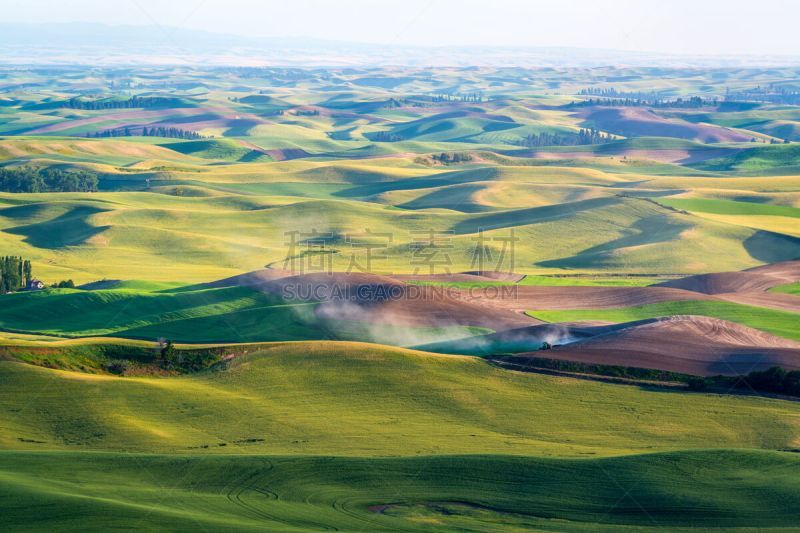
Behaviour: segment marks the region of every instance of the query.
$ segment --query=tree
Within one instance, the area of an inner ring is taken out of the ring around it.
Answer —
[[[132,127],[128,127],[90,132],[85,135],[89,138],[104,138],[123,137],[140,135],[143,136],[153,136],[191,140],[205,139],[206,137],[194,131],[190,131],[172,127],[163,127],[163,126],[148,128],[146,126],[138,127]]]
[[[53,168],[18,167],[13,169],[5,168],[0,168],[0,191],[16,193],[65,192],[93,192],[97,190],[99,182],[97,175],[91,172],[83,170],[64,170]]]
[[[688,389],[692,391],[701,391],[707,389],[707,382],[705,378],[699,377],[693,377],[688,379],[687,384]]]
[[[169,340],[165,340],[161,345],[160,353],[161,359],[161,364],[162,368],[168,369],[172,369],[179,361],[177,361],[176,352],[173,343]]]
[[[128,361],[116,359],[111,361],[106,365],[106,369],[111,373],[119,375],[124,374],[128,370],[129,366]]]
[[[17,291],[26,287],[30,282],[32,278],[32,267],[30,261],[19,257],[7,256],[0,258],[0,294]]]
[[[472,156],[468,153],[461,153],[457,152],[451,153],[444,153],[439,154],[434,154],[430,157],[434,160],[446,165],[448,164],[455,163],[468,162],[473,160]]]
[[[553,146],[564,146],[587,145],[601,144],[613,141],[615,139],[610,134],[606,134],[592,128],[580,129],[577,134],[567,133],[563,134],[544,132],[529,135],[518,144],[528,147]]]
[[[783,382],[787,373],[784,369],[777,367],[772,367],[762,372],[752,372],[748,377],[748,381],[754,389],[781,392],[783,389]]]

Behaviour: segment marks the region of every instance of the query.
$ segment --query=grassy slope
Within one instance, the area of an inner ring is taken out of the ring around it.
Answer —
[[[639,388],[505,371],[491,367],[480,359],[434,355],[375,345],[317,342],[313,343],[279,343],[233,361],[228,370],[169,378],[99,376],[44,368],[18,363],[0,361],[0,410],[6,414],[0,437],[1,448],[36,450],[103,450],[116,452],[310,454],[368,456],[495,453],[546,456],[602,456],[693,448],[754,448],[781,449],[795,446],[798,438],[798,404],[774,400],[643,390]]]
[[[713,220],[784,234],[796,237],[800,236],[800,225],[796,219],[800,217],[800,209],[788,206],[726,200],[698,198],[685,199],[681,198],[674,199],[668,198],[656,200],[661,204],[692,212]]]
[[[591,277],[571,277],[567,276],[561,277],[540,276],[534,275],[526,275],[519,283],[520,285],[533,286],[646,286],[663,281],[659,278],[647,277],[642,276],[630,277],[623,276],[615,277],[605,277],[601,276]]]
[[[800,243],[790,237],[677,213],[643,200],[631,198],[601,198],[556,205],[477,214],[435,209],[417,211],[352,200],[315,200],[267,196],[180,197],[143,193],[101,193],[88,198],[77,194],[51,195],[0,195],[0,243],[7,252],[32,258],[37,272],[47,280],[72,278],[81,283],[101,279],[149,279],[161,281],[210,281],[286,259],[286,231],[330,233],[339,237],[333,244],[335,269],[345,270],[350,263],[350,248],[342,243],[342,236],[349,233],[390,232],[395,236],[386,261],[376,268],[399,272],[413,272],[409,244],[419,231],[453,231],[449,240],[453,248],[447,251],[452,271],[471,270],[477,230],[484,229],[486,238],[506,238],[515,230],[515,268],[522,273],[580,272],[679,273],[732,270],[792,258],[800,252]],[[499,258],[503,241],[486,241]]]
[[[302,320],[301,304],[289,306],[277,298],[241,287],[231,287],[171,293],[143,292],[132,290],[105,290],[89,291],[62,289],[0,296],[5,305],[0,310],[0,327],[10,330],[35,332],[59,335],[84,336],[117,334],[123,336],[156,339],[161,337],[184,341],[248,342],[255,340],[285,340],[319,338],[313,327]]]
[[[800,209],[792,207],[748,202],[695,198],[689,199],[667,198],[658,200],[659,203],[680,209],[696,212],[727,215],[761,215],[800,218]]]
[[[324,525],[346,530],[407,529],[584,529],[618,531],[623,523],[639,528],[795,526],[798,522],[797,456],[773,451],[702,451],[592,459],[586,457],[693,448],[797,448],[797,404],[755,399],[651,391],[589,382],[501,372],[474,360],[415,355],[387,348],[299,344],[277,346],[234,363],[232,370],[171,379],[95,376],[0,362],[0,445],[16,451],[0,452],[0,529],[80,530],[135,526],[189,530],[319,529]],[[262,159],[236,140],[190,143],[155,138],[86,140],[43,137],[0,141],[0,160],[87,165],[103,174],[107,188],[142,188],[143,178],[164,179],[160,194],[0,195],[0,249],[33,258],[38,272],[47,279],[141,278],[173,282],[210,281],[283,258],[283,231],[307,225],[323,231],[457,229],[454,270],[470,268],[471,231],[488,223],[502,231],[513,226],[521,239],[517,267],[522,272],[697,272],[733,270],[797,256],[798,243],[769,232],[792,234],[791,217],[749,213],[740,220],[677,215],[633,199],[564,216],[577,201],[620,193],[636,196],[700,190],[743,195],[795,194],[797,147],[753,147],[729,158],[698,164],[709,172],[668,164],[623,162],[612,157],[622,148],[706,148],[666,139],[632,139],[578,150],[595,152],[598,160],[529,161],[513,171],[477,172],[415,166],[408,157],[338,162],[241,163]],[[264,148],[300,148],[333,158],[507,147],[431,140],[454,139],[494,143],[534,131],[575,128],[578,120],[560,111],[538,111],[521,106],[503,111],[525,126],[501,131],[483,120],[459,119],[417,132],[426,142],[368,143],[363,134],[384,127],[326,117],[299,117],[291,113],[251,128],[246,121],[231,121],[203,134],[253,136],[246,139]],[[24,315],[18,299],[6,314],[19,324],[85,330],[88,319],[155,337],[166,329],[178,336],[232,331],[219,317],[234,318],[252,328],[294,330],[266,308],[245,319],[251,296],[225,292],[164,298],[137,294],[154,288],[129,285],[98,299],[103,306],[87,313],[44,299]],[[314,83],[216,79],[183,70],[172,75],[228,88],[237,83],[269,88],[277,102],[315,104]],[[434,81],[403,84],[399,94],[474,90],[485,82],[480,74],[444,71]],[[10,109],[0,117],[1,132],[21,132],[62,118]],[[388,98],[383,89],[353,89],[356,73],[333,81],[354,100]],[[210,103],[239,115],[258,111],[255,107],[229,103],[227,93],[200,89]],[[425,125],[424,112],[383,109],[376,116]],[[693,72],[691,82],[664,76],[664,85],[690,93],[709,81]],[[539,92],[525,73],[519,86],[505,80],[497,92]],[[0,342],[47,342],[17,334],[1,334]],[[58,89],[82,90],[82,80],[63,77]],[[364,511],[369,504],[402,503],[379,514]],[[424,502],[443,499],[485,506],[445,504],[443,511]],[[662,82],[637,80],[628,89],[649,89]],[[349,142],[326,132],[353,127]],[[591,79],[569,80],[575,91],[591,83]],[[349,458],[307,457],[303,454],[361,455]],[[373,202],[410,207],[382,211]],[[768,85],[769,80],[744,78],[740,83]],[[307,198],[324,198],[326,202],[291,205]],[[77,453],[72,450],[112,450],[125,453]],[[408,270],[407,254],[392,267]],[[230,454],[292,454],[290,458]],[[777,319],[738,310],[763,322]],[[178,455],[130,455],[130,450]],[[518,212],[475,214],[514,207]],[[442,457],[465,452],[494,455]],[[558,193],[542,194],[543,188],[556,185]],[[10,80],[29,81],[14,70]],[[561,209],[530,210],[565,203]],[[167,196],[184,192],[199,198]]]
[[[800,145],[794,144],[759,146],[745,149],[732,156],[706,161],[692,165],[696,168],[705,170],[720,171],[762,172],[782,167],[795,167],[800,165]]]
[[[261,160],[270,161],[269,156],[247,147],[234,140],[228,139],[212,139],[208,140],[200,140],[179,142],[163,144],[162,146],[180,153],[206,159],[232,161],[238,161],[251,162]]]
[[[681,530],[692,527],[714,528],[793,527],[800,518],[800,460],[794,454],[750,451],[699,451],[603,459],[553,459],[489,456],[446,456],[373,459],[320,457],[229,457],[0,452],[0,500],[4,509],[0,522],[5,528],[32,531],[104,531],[117,528],[165,529],[175,531],[304,531],[336,528],[345,531],[451,531],[456,529],[473,531],[522,530],[560,531]]]
[[[393,338],[401,344],[409,339],[447,339],[488,331],[483,329],[456,326],[446,327],[416,327],[388,326],[384,328],[355,321],[339,320],[320,321],[314,314],[315,303],[307,302],[288,303],[277,296],[243,287],[230,287],[207,289],[199,287],[163,291],[153,290],[171,284],[138,282],[134,283],[122,282],[118,288],[87,291],[76,289],[56,289],[0,295],[0,328],[13,332],[75,337],[108,336],[153,340],[164,338],[179,342],[204,343],[241,343],[335,338],[339,339],[390,342]]]
[[[777,286],[770,289],[771,292],[785,293],[787,294],[800,295],[800,282],[795,283]]]
[[[0,435],[1,527],[31,530],[100,530],[133,524],[146,528],[230,530],[278,529],[284,531],[337,527],[341,530],[495,530],[499,527],[565,531],[646,528],[789,526],[797,522],[799,460],[794,454],[729,448],[785,449],[798,444],[797,404],[766,399],[661,391],[498,370],[477,359],[434,355],[370,345],[303,343],[276,345],[234,361],[228,370],[174,378],[123,378],[66,372],[0,361],[0,411],[7,413]],[[394,504],[378,513],[369,507]]]
[[[527,314],[548,322],[564,322],[598,320],[619,323],[643,319],[674,315],[700,315],[718,318],[738,323],[790,339],[800,340],[800,316],[796,313],[726,302],[708,301],[678,301],[674,302],[664,302],[624,308],[588,310],[529,310]]]
[[[30,137],[0,141],[4,156],[18,161],[44,157],[90,166],[102,173],[104,187],[144,186],[143,175],[152,178],[153,190],[168,194],[121,192],[96,194],[0,195],[0,244],[7,252],[31,257],[40,274],[48,280],[72,278],[83,283],[105,277],[192,281],[208,281],[284,259],[284,231],[295,229],[335,233],[394,230],[394,258],[385,267],[397,272],[409,272],[408,245],[411,230],[430,229],[455,231],[452,270],[469,270],[475,230],[487,228],[487,237],[503,236],[513,227],[517,232],[516,269],[527,273],[592,272],[689,273],[738,269],[797,256],[800,243],[773,232],[793,234],[787,207],[762,205],[759,223],[751,213],[744,221],[685,215],[631,198],[616,198],[614,194],[649,195],[677,190],[736,190],[740,194],[774,191],[790,194],[798,188],[792,176],[760,178],[676,177],[682,168],[673,164],[668,178],[646,175],[654,169],[636,164],[582,162],[579,169],[554,162],[552,167],[483,165],[425,167],[413,163],[413,157],[341,161],[302,160],[277,163],[229,163],[181,154],[192,147],[221,149],[215,156],[232,158],[222,148],[249,149],[230,139],[167,143],[173,150],[137,139],[74,139]],[[335,255],[339,268],[346,268],[350,257]]]

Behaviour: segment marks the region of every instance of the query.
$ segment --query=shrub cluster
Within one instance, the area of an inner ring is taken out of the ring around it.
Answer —
[[[16,193],[67,192],[93,192],[97,191],[99,181],[96,174],[83,170],[65,170],[50,168],[18,167],[20,168],[0,168],[0,191]]]
[[[431,157],[433,160],[446,165],[472,161],[473,157],[468,153],[460,153],[457,152],[453,153],[449,153],[433,154]]]
[[[160,355],[160,365],[162,369],[189,372],[199,371],[210,367],[220,360],[219,354],[211,350],[176,350],[172,342],[168,341],[161,344]]]
[[[519,142],[520,145],[527,147],[556,146],[567,146],[590,145],[601,144],[613,141],[614,137],[610,134],[606,134],[591,128],[586,129],[580,129],[579,134],[562,134],[543,132],[536,134],[530,134]]]

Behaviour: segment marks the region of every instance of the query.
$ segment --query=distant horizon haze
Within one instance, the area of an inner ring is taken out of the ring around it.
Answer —
[[[74,0],[68,3],[43,0],[2,0],[0,4],[3,13],[0,24],[91,23],[151,27],[154,44],[160,40],[169,41],[172,27],[250,38],[289,38],[326,40],[377,46],[574,48],[691,56],[800,56],[800,39],[796,38],[796,21],[800,19],[800,3],[789,0],[765,0],[757,5],[740,0],[610,0],[602,3],[585,0],[566,0],[559,2],[496,0],[491,3],[472,0],[407,0],[403,2],[352,0],[325,2],[317,0],[296,0],[290,3],[248,0],[174,0],[167,2],[152,0],[124,0],[117,2],[102,2],[98,0]]]

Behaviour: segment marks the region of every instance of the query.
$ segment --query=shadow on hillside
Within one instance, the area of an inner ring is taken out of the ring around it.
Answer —
[[[403,190],[415,190],[482,181],[488,181],[496,178],[499,172],[496,168],[481,167],[442,173],[430,176],[418,177],[378,183],[368,183],[335,193],[335,196],[350,198],[370,196],[390,191]]]
[[[638,220],[629,228],[636,232],[586,249],[573,256],[559,259],[542,261],[537,263],[538,266],[553,268],[586,268],[592,266],[596,267],[620,249],[670,242],[679,239],[682,232],[692,227],[689,223],[681,223],[667,215],[655,215]]]
[[[759,230],[743,241],[743,246],[750,256],[759,261],[765,263],[772,263],[796,259],[800,258],[800,238],[773,232]]]
[[[570,203],[507,211],[472,217],[456,224],[453,229],[457,235],[477,233],[482,230],[484,231],[535,224],[570,216],[577,213],[620,203],[620,199],[616,197],[604,197],[579,201]]]
[[[93,206],[77,206],[48,221],[10,228],[4,231],[12,234],[24,236],[25,242],[38,248],[55,249],[67,246],[73,246],[81,244],[92,237],[101,233],[111,226],[94,226],[87,221],[91,216],[107,211]]]

